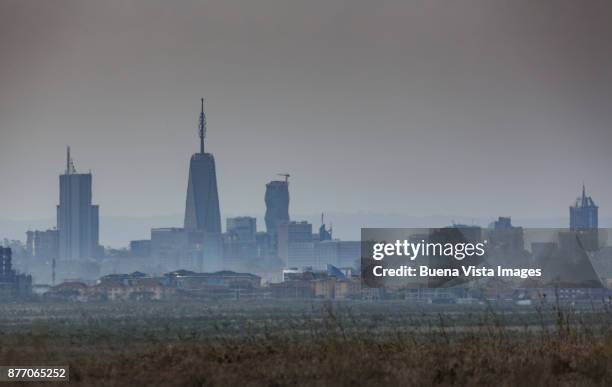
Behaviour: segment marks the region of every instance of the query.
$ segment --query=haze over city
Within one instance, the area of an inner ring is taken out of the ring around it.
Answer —
[[[0,382],[65,382],[75,386],[506,386],[612,386],[612,0],[0,0]]]
[[[51,3],[4,1],[0,4],[0,134],[0,181],[0,218],[16,220],[53,219],[58,201],[58,175],[64,171],[64,147],[71,144],[77,170],[94,173],[94,202],[100,205],[102,235],[105,217],[175,216],[184,212],[189,156],[197,150],[197,123],[200,96],[207,97],[208,150],[216,155],[221,217],[240,214],[262,215],[264,184],[285,171],[291,174],[291,214],[316,214],[322,212],[461,217],[483,219],[504,215],[516,217],[564,218],[583,181],[600,205],[601,218],[612,216],[612,181],[609,177],[612,116],[609,109],[611,101],[612,30],[608,21],[612,5],[606,1],[578,2],[416,2],[316,1],[306,3],[227,1],[183,2],[180,8],[163,2],[68,2],[60,9]]]

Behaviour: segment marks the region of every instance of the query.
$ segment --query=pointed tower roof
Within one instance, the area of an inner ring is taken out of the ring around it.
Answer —
[[[574,207],[576,208],[593,207],[597,207],[593,200],[591,196],[586,196],[586,190],[585,185],[583,182],[581,196],[577,198],[576,202]]]

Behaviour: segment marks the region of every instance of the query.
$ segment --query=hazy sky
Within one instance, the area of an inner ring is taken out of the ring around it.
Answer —
[[[78,171],[94,171],[94,202],[101,205],[101,215],[140,215],[180,213],[184,211],[189,157],[197,148],[197,123],[200,96],[207,99],[208,135],[207,147],[216,157],[222,215],[264,212],[264,184],[283,171],[291,174],[291,212],[314,213],[326,210],[381,213],[541,216],[564,216],[584,180],[604,216],[612,216],[612,1],[479,0],[469,1],[274,0],[162,1],[0,1],[0,217],[18,219],[54,217],[58,196],[58,175],[64,170],[65,146],[71,144]]]

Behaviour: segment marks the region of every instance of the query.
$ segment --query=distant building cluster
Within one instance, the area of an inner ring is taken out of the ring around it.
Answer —
[[[261,278],[253,274],[224,271],[212,273],[197,273],[184,270],[180,270],[159,276],[152,276],[139,272],[128,274],[114,274],[104,276],[91,285],[80,281],[68,281],[51,288],[42,295],[46,300],[67,301],[123,301],[132,300],[136,301],[167,300],[185,298],[207,298],[224,299],[253,297],[261,285]]]
[[[283,278],[282,282],[269,284],[269,291],[272,299],[333,299],[337,300],[354,299],[362,299],[360,275],[351,268],[339,269],[329,264],[326,271],[289,269],[283,271]]]
[[[338,269],[330,265],[326,271],[303,270],[291,269],[284,271],[284,280],[279,283],[262,285],[261,277],[248,273],[239,273],[231,271],[222,271],[210,273],[200,273],[184,270],[175,271],[159,276],[152,276],[139,272],[128,274],[113,274],[104,276],[92,284],[81,281],[67,281],[46,290],[41,296],[47,301],[143,301],[192,299],[238,300],[273,299],[340,299],[359,298],[361,289],[359,277],[353,269]]]
[[[267,182],[263,199],[265,210],[265,231],[258,230],[256,217],[242,216],[226,218],[224,233],[222,228],[215,160],[212,153],[205,152],[206,119],[203,102],[199,122],[199,151],[190,157],[183,227],[152,228],[149,239],[131,241],[127,249],[105,249],[99,245],[99,208],[92,200],[92,173],[78,173],[68,147],[65,172],[59,176],[59,203],[57,207],[57,223],[54,229],[28,231],[25,246],[13,241],[8,248],[0,249],[0,292],[6,296],[28,295],[31,291],[32,281],[49,285],[43,296],[49,299],[99,300],[151,299],[156,300],[178,297],[254,298],[290,298],[359,299],[393,297],[390,291],[362,289],[358,273],[361,253],[361,242],[334,240],[332,228],[326,225],[323,213],[318,230],[308,221],[292,220],[290,216],[289,173],[278,174],[284,178]],[[545,261],[565,251],[609,252],[601,247],[598,232],[598,208],[583,186],[582,194],[570,208],[569,231],[559,232],[558,241],[536,242],[525,241],[522,227],[513,226],[510,217],[500,217],[485,231],[496,254],[511,254],[519,259]],[[412,290],[401,297],[436,300],[442,290]],[[483,230],[479,227],[454,225],[475,241],[481,239]],[[12,255],[19,256],[17,268],[33,277],[16,273],[12,266]],[[612,265],[601,260],[602,271],[612,273]],[[530,243],[530,252],[525,249],[526,242]]]
[[[103,249],[99,244],[99,207],[92,202],[92,173],[78,173],[68,147],[65,172],[59,178],[59,204],[57,208],[57,225],[54,229],[28,231],[25,256],[20,261],[22,269],[33,274],[35,282],[53,284],[76,279],[90,281],[106,274],[132,272],[164,273],[182,270],[197,272],[216,272],[226,270],[255,273],[263,278],[265,282],[281,280],[282,270],[291,267],[311,267],[318,270],[325,270],[327,264],[343,267],[357,267],[360,256],[360,242],[333,240],[331,228],[326,226],[322,215],[318,232],[313,232],[313,225],[305,221],[291,221],[289,209],[289,174],[281,174],[283,180],[273,180],[266,184],[263,200],[265,204],[265,231],[258,230],[256,218],[247,216],[226,218],[226,232],[222,232],[215,160],[213,154],[205,151],[206,119],[203,102],[199,122],[199,151],[190,157],[183,227],[167,227],[151,229],[150,239],[131,241],[128,250]]]

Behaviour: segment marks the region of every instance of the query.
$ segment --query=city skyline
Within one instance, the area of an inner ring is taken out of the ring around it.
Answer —
[[[486,227],[490,222],[494,221],[499,214],[491,216],[487,218],[462,217],[458,217],[434,215],[419,217],[412,216],[402,217],[401,214],[395,214],[391,222],[385,223],[384,214],[374,214],[374,219],[370,222],[367,214],[357,214],[362,225],[355,230],[351,230],[352,234],[348,234],[346,228],[353,229],[354,225],[347,227],[347,223],[341,219],[338,235],[340,239],[349,240],[358,239],[359,228],[367,226],[372,227],[439,227],[451,224],[468,224]],[[266,184],[265,199],[262,204],[267,206],[267,210],[280,210],[280,215],[282,219],[289,220],[289,197],[288,182],[289,174],[278,174],[284,177],[284,181],[273,180]],[[102,240],[102,246],[117,247],[126,246],[129,241],[144,238],[148,238],[152,229],[160,227],[178,227],[178,218],[173,220],[167,220],[171,217],[166,216],[164,222],[149,223],[140,227],[134,234],[126,233],[125,229],[117,232],[124,234],[124,239],[120,244],[113,240],[109,243]],[[565,227],[569,219],[571,229],[572,216],[568,217],[559,217],[546,219],[528,218],[526,224],[524,219],[514,217],[522,226],[541,227]],[[590,206],[595,206],[595,218],[596,220],[598,207],[594,205],[593,200],[590,196],[585,196],[586,189],[584,183],[582,186],[582,194],[577,197],[574,205],[569,205],[570,215],[579,204],[584,205],[588,202]],[[67,176],[73,174],[82,175],[77,174],[73,161],[70,155],[70,148],[68,146],[65,173],[60,176],[60,181]],[[311,224],[316,226],[318,217],[313,217],[313,215],[295,214],[292,219],[300,221],[306,220]],[[260,220],[260,228],[256,231],[264,231],[263,227],[269,229],[268,225],[263,223],[267,223],[265,215],[260,212],[259,214],[255,213],[255,218]],[[27,232],[37,229],[56,229],[49,224],[39,224],[33,227],[31,225],[27,227]],[[280,185],[284,189],[284,193],[280,192],[280,196],[276,193],[268,198],[271,185],[275,187]],[[227,220],[233,217],[250,216],[254,214],[253,212],[239,214],[230,212],[223,219]],[[89,203],[93,194],[91,191],[92,171],[84,175],[84,177],[88,177]],[[96,235],[95,240],[97,241],[98,219],[98,205],[92,206],[95,210],[95,230]],[[194,153],[194,157],[202,154],[203,146],[203,136],[200,136],[200,153]],[[202,121],[203,109],[200,120],[200,125],[204,124],[204,129],[199,132],[205,133],[205,115]],[[605,227],[612,223],[612,219],[604,219],[602,226]],[[199,228],[195,224],[191,225],[184,224],[185,229],[195,229]],[[59,224],[60,206],[58,206],[57,217],[56,223]],[[129,220],[129,217],[118,217],[118,221],[125,220]],[[101,215],[102,223],[106,219],[113,218]],[[130,221],[125,223],[128,224],[123,227],[131,227]],[[118,222],[114,222],[114,226],[108,228],[116,228]],[[60,184],[60,198],[64,198],[61,193],[62,189]],[[14,239],[22,240],[21,236]],[[140,233],[146,229],[146,234]],[[188,205],[186,211],[190,210]],[[219,230],[222,230],[219,223]],[[273,195],[275,200],[271,200]],[[509,216],[513,214],[503,214]],[[107,227],[102,227],[103,231]],[[20,230],[19,234],[24,234]],[[97,247],[97,242],[93,243]],[[212,228],[216,229],[215,224]],[[348,214],[339,214],[342,216]],[[281,197],[286,194],[285,198]],[[597,223],[595,219],[595,227]],[[203,223],[200,227],[204,227]],[[337,215],[338,213],[331,213]]]
[[[612,0],[255,0],[0,0],[0,297],[1,355],[0,380],[11,383],[64,382],[80,385],[334,386],[463,385],[612,385],[612,312]]]

